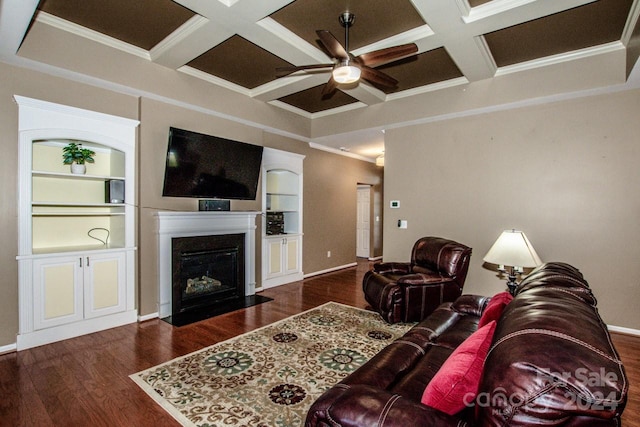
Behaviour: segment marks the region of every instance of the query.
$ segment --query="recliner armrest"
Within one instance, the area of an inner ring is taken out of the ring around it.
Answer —
[[[427,274],[429,273],[415,273],[405,275],[397,279],[397,283],[400,285],[414,286],[419,285],[441,285],[439,284],[454,282],[455,280],[449,277],[443,276],[437,273]]]
[[[410,263],[400,262],[384,262],[380,263],[376,263],[372,266],[374,271],[380,274],[407,274],[411,272],[411,267]]]
[[[467,424],[456,416],[450,416],[435,409],[381,389],[363,385],[348,386],[343,384],[338,384],[318,399],[308,412],[305,426],[373,426],[388,427],[397,426],[401,427],[412,426],[464,426]]]

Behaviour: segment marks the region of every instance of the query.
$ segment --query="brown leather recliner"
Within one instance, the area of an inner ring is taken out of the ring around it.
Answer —
[[[458,242],[438,237],[423,237],[414,244],[411,254],[411,261],[407,263],[396,262],[374,263],[373,270],[366,272],[363,281],[363,289],[366,301],[389,323],[419,321],[425,318],[442,303],[453,301],[461,295],[468,270],[472,249]]]

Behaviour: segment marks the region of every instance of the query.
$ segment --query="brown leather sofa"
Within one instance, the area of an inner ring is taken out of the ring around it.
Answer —
[[[410,262],[395,262],[377,263],[363,276],[363,291],[367,302],[389,323],[421,321],[443,302],[453,301],[461,295],[467,274],[472,249],[458,242],[438,237],[424,237],[415,242],[411,252]]]
[[[518,286],[515,298],[507,306],[497,322],[490,349],[484,365],[477,396],[458,413],[448,415],[420,402],[424,389],[453,350],[476,330],[481,315],[490,298],[463,294],[455,302],[443,304],[429,316],[350,375],[327,391],[310,407],[305,426],[579,426],[620,426],[620,416],[626,404],[629,386],[625,372],[605,325],[600,318],[592,292],[578,270],[564,263],[548,263],[535,270]]]

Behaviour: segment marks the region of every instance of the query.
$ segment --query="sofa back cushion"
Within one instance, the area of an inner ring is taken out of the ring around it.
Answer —
[[[487,357],[476,403],[478,425],[619,425],[619,416],[625,405],[628,392],[628,384],[622,364],[614,348],[606,327],[599,316],[591,290],[579,271],[565,264],[551,263],[538,268],[518,286],[516,297],[507,306],[496,328],[492,346]]]

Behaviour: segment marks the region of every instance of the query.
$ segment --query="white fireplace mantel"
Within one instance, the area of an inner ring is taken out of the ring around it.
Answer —
[[[255,241],[256,217],[261,212],[247,211],[225,211],[173,212],[157,212],[159,241],[159,298],[158,307],[160,319],[172,315],[171,297],[172,293],[172,257],[172,238],[203,236],[232,234],[245,233],[245,295],[255,295]]]

